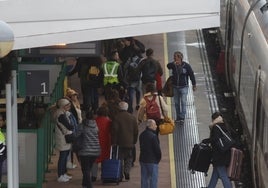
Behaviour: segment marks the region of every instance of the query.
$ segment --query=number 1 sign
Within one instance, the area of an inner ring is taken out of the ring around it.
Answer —
[[[26,95],[29,96],[48,96],[49,94],[49,71],[47,70],[37,70],[35,71],[27,71],[26,74]]]

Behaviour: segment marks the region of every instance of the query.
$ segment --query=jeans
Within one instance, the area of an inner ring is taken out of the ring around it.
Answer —
[[[146,163],[140,162],[141,170],[141,188],[157,188],[158,178],[158,164],[150,163]]]
[[[97,157],[95,156],[80,156],[81,164],[81,168],[83,176],[82,181],[82,186],[88,188],[92,188],[93,186],[92,187],[91,175],[91,171],[93,164]]]
[[[188,90],[188,86],[184,87],[181,88],[175,87],[173,88],[174,94],[174,98],[176,113],[176,119],[179,120],[183,120],[185,119],[186,111],[186,105]]]
[[[99,100],[98,89],[89,85],[87,85],[85,86],[84,87],[83,100],[83,104],[86,111],[89,110],[93,110],[95,113],[99,105]]]
[[[228,176],[227,175],[227,170],[225,166],[214,166],[211,178],[209,183],[208,188],[215,188],[219,178],[221,179],[223,184],[224,188],[232,188],[232,186],[231,181],[230,181]]]
[[[136,82],[132,82],[128,88],[128,103],[129,107],[128,108],[128,112],[132,113],[133,111],[133,103],[134,95],[136,92],[136,104],[138,107],[140,100],[141,93],[140,90],[140,82],[138,81]]]
[[[60,151],[58,162],[58,177],[60,177],[60,176],[65,174],[67,171],[67,166],[66,168],[68,156],[70,152],[70,150],[66,150],[64,151]]]

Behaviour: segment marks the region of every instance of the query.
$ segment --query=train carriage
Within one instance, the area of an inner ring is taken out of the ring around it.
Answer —
[[[221,31],[225,31],[224,39],[226,59],[225,66],[227,82],[235,93],[238,114],[244,127],[245,137],[249,146],[251,154],[253,176],[254,182],[254,187],[263,188],[268,185],[268,181],[267,177],[268,173],[268,116],[268,101],[267,97],[268,93],[268,84],[267,80],[268,66],[268,46],[267,42],[268,36],[268,21],[267,2],[264,0],[227,0],[222,3],[224,8],[223,10],[226,14],[226,18],[221,20],[226,22],[221,24]]]

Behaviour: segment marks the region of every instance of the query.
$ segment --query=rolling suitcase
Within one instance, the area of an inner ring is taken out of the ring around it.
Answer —
[[[119,146],[116,146],[116,152],[114,151],[114,147],[111,147],[110,154],[110,159],[105,160],[102,162],[101,169],[101,179],[103,183],[115,183],[119,184],[119,183],[121,179],[121,162],[118,158],[118,154]],[[115,156],[112,154],[116,153]]]
[[[242,166],[243,158],[243,154],[242,150],[234,148],[231,148],[231,158],[230,163],[227,169],[227,172],[228,176],[231,180],[235,180],[236,181],[240,179],[240,177]]]
[[[195,144],[192,150],[188,166],[188,169],[192,171],[193,174],[195,171],[202,172],[204,172],[206,176],[211,162],[212,154],[212,150],[210,146],[204,143],[199,143],[201,144]]]

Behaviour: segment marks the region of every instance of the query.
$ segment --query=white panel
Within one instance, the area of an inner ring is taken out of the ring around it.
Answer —
[[[145,0],[137,0],[133,1],[121,0],[112,1],[108,0],[67,0],[10,0],[6,1],[0,1],[0,18],[11,26],[14,32],[15,38],[15,44],[13,49],[18,49],[35,47],[52,45],[60,43],[69,43],[100,40],[117,37],[131,36],[159,33],[175,31],[219,26],[220,0],[204,0],[200,1],[194,0],[169,0],[165,1]]]

